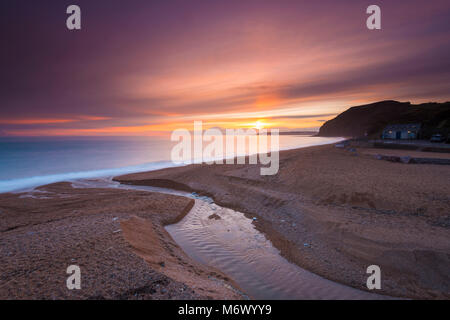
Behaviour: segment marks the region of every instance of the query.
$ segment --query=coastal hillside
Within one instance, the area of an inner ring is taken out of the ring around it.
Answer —
[[[450,133],[450,102],[440,103],[427,103],[415,105],[408,102],[401,102],[389,100],[364,105],[352,107],[340,114],[335,118],[324,123],[319,132],[318,136],[333,136],[362,137],[367,135],[372,138],[376,138],[380,137],[383,128],[391,124],[418,123],[422,124],[421,138],[427,139],[434,133],[439,133],[446,134]]]

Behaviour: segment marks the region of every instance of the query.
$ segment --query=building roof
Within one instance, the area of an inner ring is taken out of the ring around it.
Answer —
[[[412,130],[412,131],[416,130],[420,130],[421,124],[419,123],[412,123],[408,124],[397,124],[389,125],[385,127],[384,131],[397,131]]]

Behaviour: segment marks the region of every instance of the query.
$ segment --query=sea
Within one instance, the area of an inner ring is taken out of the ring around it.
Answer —
[[[170,141],[170,137],[161,137],[80,137],[68,138],[54,137],[50,138],[34,137],[29,138],[21,137],[0,137],[0,193],[24,191],[42,185],[63,181],[73,181],[79,179],[110,177],[130,173],[155,170],[183,165],[171,161],[171,150],[178,142]],[[343,139],[341,138],[316,137],[309,135],[279,135],[279,150],[285,150],[334,143]]]

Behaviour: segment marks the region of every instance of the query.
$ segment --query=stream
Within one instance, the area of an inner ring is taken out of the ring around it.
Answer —
[[[200,263],[217,268],[235,281],[245,293],[255,299],[273,299],[282,300],[317,299],[389,299],[389,297],[363,291],[328,280],[287,261],[265,236],[256,229],[252,219],[247,218],[243,213],[216,205],[211,198],[200,196],[195,193],[190,193],[155,187],[122,185],[109,179],[97,179],[95,180],[78,180],[73,182],[73,187],[104,188],[116,188],[165,193],[187,197],[195,199],[195,205],[187,215],[179,222],[165,227],[167,231],[186,254]]]

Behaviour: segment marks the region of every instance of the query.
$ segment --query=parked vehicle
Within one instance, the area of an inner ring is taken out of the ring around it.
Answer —
[[[444,142],[445,140],[444,136],[440,134],[433,134],[430,140],[430,142]]]

